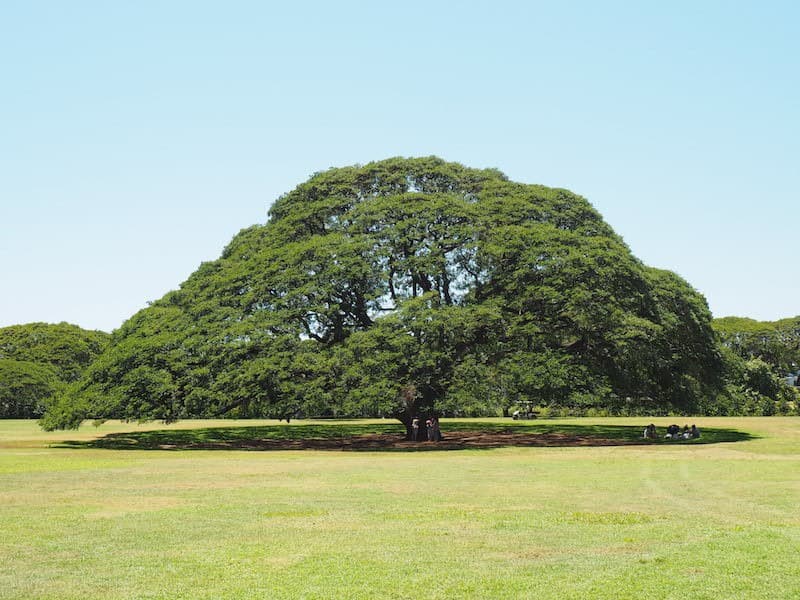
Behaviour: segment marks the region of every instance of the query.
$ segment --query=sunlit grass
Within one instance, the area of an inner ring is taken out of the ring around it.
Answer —
[[[91,446],[91,440],[110,434],[128,433],[120,439],[195,440],[242,438],[251,426],[259,436],[335,435],[330,422],[298,423],[209,421],[145,425],[110,423],[73,432],[42,433],[33,422],[0,421],[0,598],[726,598],[800,598],[800,419],[794,418],[696,419],[708,442],[714,430],[750,434],[727,442],[571,447],[509,447],[451,452],[376,452],[196,450],[138,450]],[[521,423],[500,419],[462,424],[443,421],[445,433],[458,427],[586,431],[632,435],[652,419],[580,419]],[[341,435],[403,430],[391,421],[343,422]],[[654,420],[661,429],[674,418]]]

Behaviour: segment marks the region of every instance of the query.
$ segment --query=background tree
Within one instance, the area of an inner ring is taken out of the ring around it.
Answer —
[[[760,358],[769,365],[778,376],[797,372],[800,367],[800,316],[771,322],[764,322],[742,317],[726,317],[713,320],[713,326],[723,344],[743,359]]]
[[[20,360],[49,365],[61,380],[68,382],[77,380],[88,365],[102,352],[110,337],[106,332],[85,330],[75,325],[62,322],[58,324],[34,323],[0,328],[0,359]]]
[[[27,361],[0,359],[0,418],[26,418],[39,417],[44,413],[44,402],[61,389],[61,383],[52,369],[43,365]]]
[[[792,375],[797,375],[800,370],[800,316],[771,322],[762,322],[747,318],[735,317],[727,317],[713,320],[713,326],[720,340],[725,360],[724,378],[726,391],[718,397],[715,408],[725,414],[769,415],[778,413],[785,414],[796,413],[800,407],[800,389],[789,384]]]
[[[60,393],[68,383],[77,381],[85,369],[101,352],[108,340],[108,334],[98,331],[88,331],[67,323],[52,324],[32,323],[0,328],[0,418],[30,418],[42,416],[46,404],[56,393]]]

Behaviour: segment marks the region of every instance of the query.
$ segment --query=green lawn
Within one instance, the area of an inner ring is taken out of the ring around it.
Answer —
[[[165,598],[399,598],[674,599],[800,598],[800,418],[693,418],[705,435],[697,442],[634,444],[648,419],[584,419],[524,422],[501,420],[442,423],[445,434],[461,431],[529,433],[538,437],[565,435],[565,444],[495,447],[419,452],[401,445],[386,451],[282,450],[274,444],[304,438],[337,440],[360,435],[389,435],[401,428],[390,421],[278,424],[273,421],[190,421],[171,426],[108,423],[97,429],[88,424],[76,432],[42,432],[30,421],[0,421],[0,598]],[[577,447],[566,443],[575,436],[586,443]],[[656,419],[660,430],[675,418]]]

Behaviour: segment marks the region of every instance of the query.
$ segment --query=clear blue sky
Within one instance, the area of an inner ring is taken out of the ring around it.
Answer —
[[[160,1],[114,2],[6,0],[0,4],[0,326],[35,321],[69,321],[89,328],[114,329],[135,311],[179,285],[202,261],[213,259],[240,228],[265,220],[269,203],[320,169],[397,156],[436,155],[474,167],[497,167],[515,180],[568,188],[587,197],[644,262],[678,272],[706,296],[716,317],[733,314],[769,320],[800,314],[800,197],[800,8],[797,2],[321,2]]]

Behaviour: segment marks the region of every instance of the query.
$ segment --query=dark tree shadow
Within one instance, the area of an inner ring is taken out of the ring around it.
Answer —
[[[402,424],[369,424],[347,423],[220,427],[185,430],[160,430],[109,434],[95,440],[62,442],[58,447],[127,450],[247,450],[258,451],[281,450],[418,451],[485,449],[504,447],[679,446],[739,442],[756,438],[751,434],[735,430],[704,428],[700,439],[673,441],[660,437],[655,440],[642,439],[643,426],[551,424],[545,423],[490,423],[453,421],[442,423],[444,438],[441,442],[411,442],[404,439]]]

